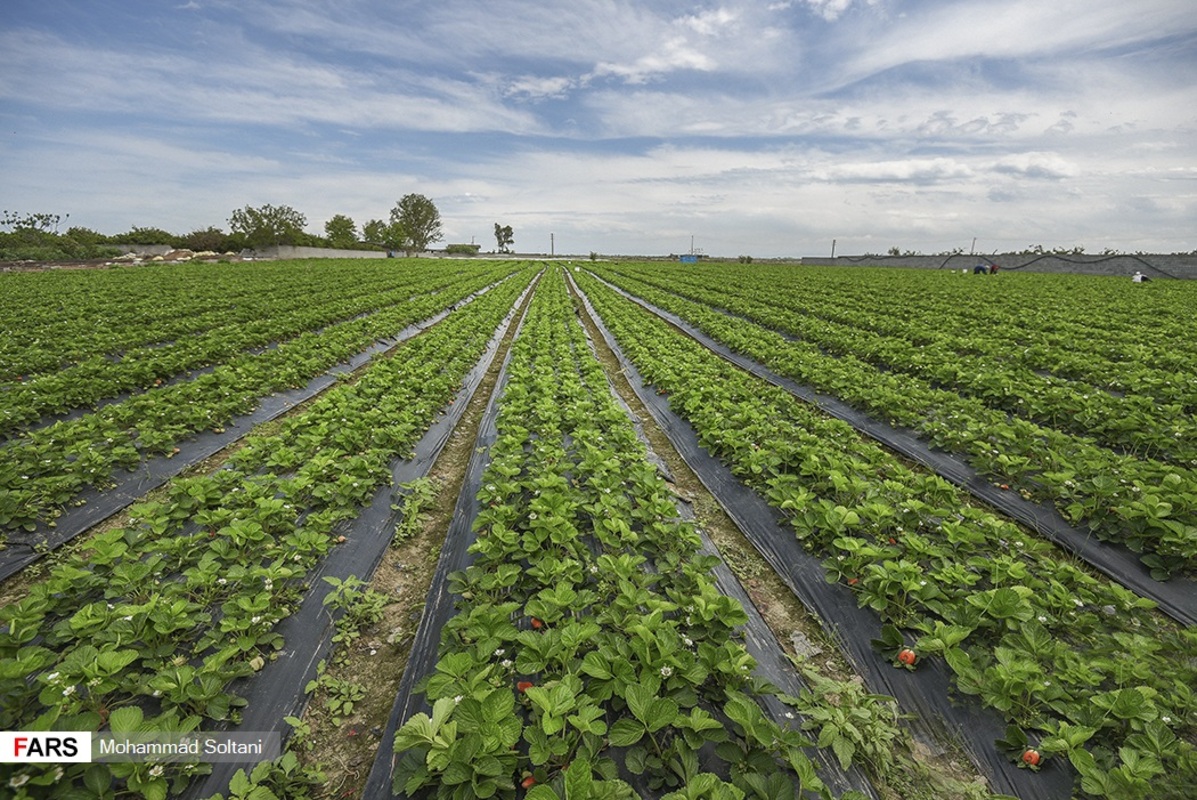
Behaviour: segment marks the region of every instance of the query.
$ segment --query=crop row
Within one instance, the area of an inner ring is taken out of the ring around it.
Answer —
[[[235,309],[223,308],[211,327],[190,332],[172,341],[159,341],[126,348],[116,353],[97,354],[48,374],[23,376],[23,380],[0,388],[0,436],[10,435],[27,424],[38,422],[43,416],[85,407],[127,391],[151,388],[193,369],[209,367],[239,353],[269,345],[294,336],[410,301],[413,297],[446,290],[468,278],[440,271],[421,274],[390,290],[364,288],[351,295],[310,297],[285,295],[272,301],[247,304],[251,315],[238,314]]]
[[[52,520],[61,508],[88,487],[103,488],[116,468],[134,469],[145,455],[170,454],[180,441],[201,431],[221,428],[234,418],[252,411],[263,395],[297,387],[367,347],[374,340],[394,334],[408,325],[426,318],[511,271],[509,267],[480,273],[440,293],[420,296],[367,317],[331,325],[318,332],[305,333],[259,355],[241,354],[190,381],[159,387],[75,419],[62,421],[9,441],[0,451],[0,528],[34,527],[38,521]]]
[[[424,790],[443,798],[514,797],[521,786],[535,800],[569,797],[623,798],[636,796],[631,786],[669,797],[794,797],[796,788],[828,795],[802,748],[810,744],[801,734],[766,717],[755,698],[767,688],[752,676],[754,661],[735,637],[735,627],[747,619],[741,606],[717,592],[709,573],[714,561],[698,553],[699,538],[691,525],[679,521],[668,487],[650,463],[625,412],[620,408],[573,315],[559,271],[540,284],[513,350],[498,418],[498,435],[480,494],[472,565],[451,577],[458,612],[442,631],[440,659],[424,687],[432,713],[413,714],[396,734],[395,791],[410,795]]]
[[[735,320],[706,306],[621,275],[618,280],[645,299],[692,322],[715,339],[789,377],[835,396],[881,419],[913,429],[933,445],[965,456],[976,469],[994,480],[1022,492],[1024,497],[1052,502],[1073,524],[1084,524],[1102,539],[1122,543],[1139,553],[1158,579],[1165,579],[1174,572],[1193,572],[1197,567],[1197,472],[1170,464],[1118,454],[1083,437],[1069,435],[1005,413],[945,388],[936,388],[915,377],[884,371],[853,357],[827,355],[811,343],[790,340],[778,333],[745,320]]]
[[[824,417],[785,392],[744,373],[593,278],[583,274],[577,279],[629,358],[652,385],[669,396],[670,407],[694,426],[703,445],[784,514],[809,552],[824,557],[828,580],[843,582],[895,629],[898,643],[913,639],[914,660],[943,656],[960,691],[1001,712],[1045,754],[1068,756],[1088,795],[1122,798],[1185,797],[1197,779],[1197,708],[1195,704],[1197,631],[1178,629],[1150,608],[1154,605],[1113,583],[1093,576],[1029,532],[968,503],[955,488],[938,478],[909,468],[891,454],[858,436],[847,424]]]
[[[387,263],[352,261],[318,263],[302,262],[235,264],[163,264],[150,267],[12,274],[0,277],[4,289],[0,296],[0,382],[56,370],[96,356],[114,356],[133,348],[175,342],[229,322],[247,323],[265,317],[277,309],[334,302],[386,292],[408,285],[412,276],[445,271],[443,263],[405,263],[403,270]]]
[[[923,271],[794,269],[786,267],[730,268],[737,280],[780,288],[784,300],[800,303],[805,313],[835,321],[855,322],[857,311],[872,318],[871,327],[902,338],[927,337],[927,343],[945,335],[958,341],[962,352],[991,355],[994,359],[1081,380],[1116,391],[1143,392],[1166,402],[1193,402],[1197,384],[1172,379],[1197,371],[1197,345],[1188,334],[1185,321],[1193,300],[1193,287],[1184,281],[1161,283],[1142,293],[1122,280],[1070,275],[1004,275],[998,280],[960,280],[941,273]],[[687,272],[710,277],[715,270],[701,267]],[[725,286],[728,268],[718,269]]]
[[[373,362],[355,382],[334,387],[271,435],[253,434],[225,467],[211,474],[173,480],[164,499],[133,506],[128,526],[100,533],[58,563],[19,600],[0,610],[0,728],[16,729],[185,731],[220,720],[236,721],[243,701],[229,691],[230,681],[252,675],[285,644],[273,629],[303,598],[309,573],[337,542],[336,523],[356,516],[363,504],[391,479],[390,462],[403,458],[456,391],[530,277],[525,271],[520,279],[504,283],[401,346],[394,357]],[[112,786],[154,800],[176,794],[205,765],[102,764],[0,768],[0,782],[16,790],[15,798],[111,797]]]
[[[1197,382],[1197,358],[1188,369],[1168,372],[1161,383],[1183,392],[1183,400],[1163,403],[1157,396],[1119,392],[1117,396],[1092,384],[1057,377],[1017,360],[1006,345],[993,346],[989,330],[973,330],[968,335],[944,333],[938,326],[947,309],[919,318],[913,316],[903,295],[890,295],[888,311],[849,306],[832,298],[793,298],[763,276],[742,272],[734,283],[704,284],[699,276],[673,273],[668,278],[632,267],[628,272],[643,281],[712,306],[724,308],[768,327],[799,338],[827,354],[858,359],[883,371],[909,375],[930,386],[973,398],[990,407],[1045,426],[1094,439],[1105,446],[1184,466],[1197,463]]]

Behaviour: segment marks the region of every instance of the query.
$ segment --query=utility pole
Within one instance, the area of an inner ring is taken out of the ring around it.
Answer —
[[[833,238],[831,250],[831,258],[834,258],[835,256],[836,243],[836,239]]]
[[[551,256],[555,255],[555,234],[551,233],[550,236],[550,254]]]
[[[972,244],[970,248],[970,256],[974,255],[975,251],[976,237],[973,237],[972,242]]]

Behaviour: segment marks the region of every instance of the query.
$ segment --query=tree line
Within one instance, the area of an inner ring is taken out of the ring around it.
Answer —
[[[398,251],[408,254],[425,251],[432,243],[443,240],[441,215],[433,201],[421,194],[408,194],[398,200],[386,219],[370,219],[359,226],[349,215],[336,214],[324,224],[324,236],[306,233],[307,217],[288,205],[247,206],[233,211],[228,219],[228,230],[213,226],[178,235],[158,228],[134,227],[124,233],[109,235],[78,226],[65,227],[70,214],[3,212],[0,223],[8,232],[0,231],[0,260],[42,260],[104,258],[118,255],[115,245],[164,245],[196,251],[229,252],[283,245]],[[496,222],[496,236],[500,250],[505,253],[513,238],[511,226],[500,227]]]

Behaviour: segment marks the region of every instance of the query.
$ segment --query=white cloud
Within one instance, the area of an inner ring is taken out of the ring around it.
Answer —
[[[861,162],[830,165],[812,172],[812,177],[818,180],[842,183],[903,183],[926,184],[972,177],[974,170],[957,160],[946,158],[925,159],[912,158],[910,159],[871,162]]]
[[[84,225],[117,232],[136,224],[183,230],[221,223],[235,206],[268,202],[292,204],[307,214],[313,231],[335,212],[361,219],[383,216],[400,194],[419,190],[440,202],[449,237],[485,241],[499,218],[516,226],[517,244],[557,236],[559,249],[639,252],[681,251],[694,233],[709,252],[771,254],[821,252],[834,236],[842,248],[939,250],[980,236],[1022,247],[1031,242],[1120,246],[1157,240],[1163,249],[1193,249],[1191,218],[1197,218],[1197,91],[1188,43],[1197,22],[1176,2],[965,0],[899,5],[866,0],[738,0],[635,2],[628,0],[507,0],[413,4],[401,14],[378,0],[271,0],[248,11],[228,2],[151,10],[145,26],[83,32],[79,24],[9,25],[0,34],[0,118],[16,132],[0,140],[0,199],[7,207],[59,209]]]
[[[694,15],[682,17],[678,22],[704,36],[712,36],[725,32],[739,21],[741,15],[736,11],[722,7]]]
[[[1039,0],[963,0],[947,4],[928,3],[897,19],[881,18],[869,31],[868,46],[856,48],[846,60],[844,78],[851,81],[901,65],[917,62],[989,58],[1038,58],[1066,52],[1087,53],[1107,48],[1122,47],[1160,37],[1163,32],[1193,30],[1193,9],[1172,0],[1141,0],[1133,4],[1115,0],[1058,0],[1046,3]]]
[[[1029,178],[1058,179],[1074,177],[1081,173],[1078,167],[1067,159],[1053,153],[1027,152],[1003,157],[993,164],[992,171]]]
[[[548,98],[563,98],[569,90],[579,85],[580,81],[573,78],[561,76],[520,76],[506,82],[503,91],[504,95],[511,97]]]
[[[692,48],[684,38],[672,38],[662,43],[657,50],[640,56],[630,63],[600,62],[588,78],[597,78],[610,75],[622,78],[629,84],[643,84],[655,77],[679,70],[687,70],[712,71],[716,65],[714,59]]]
[[[49,34],[28,35],[11,32],[0,35],[0,71],[15,78],[0,86],[0,97],[39,105],[49,97],[61,108],[145,114],[169,113],[178,120],[213,121],[273,126],[314,123],[443,131],[538,131],[541,125],[529,113],[506,106],[490,87],[470,80],[424,76],[396,69],[369,72],[348,66],[330,66],[295,55],[272,53],[257,47],[244,47],[235,58],[213,58],[208,54],[169,53],[108,47],[92,48],[75,46]]]
[[[836,21],[852,4],[853,0],[804,0],[804,2],[814,10],[819,16],[828,21]]]

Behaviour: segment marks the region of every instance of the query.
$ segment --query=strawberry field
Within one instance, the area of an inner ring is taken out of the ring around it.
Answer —
[[[401,260],[189,265],[0,275],[0,730],[147,732],[279,730],[288,742],[280,760],[236,765],[193,763],[0,764],[3,795],[21,798],[309,797],[750,798],[864,797],[1187,798],[1197,794],[1197,339],[1190,331],[1197,285],[1073,276],[614,262],[560,263]],[[710,538],[720,503],[743,532],[744,554]],[[796,606],[822,655],[797,647],[798,623],[776,619],[783,604]]]

